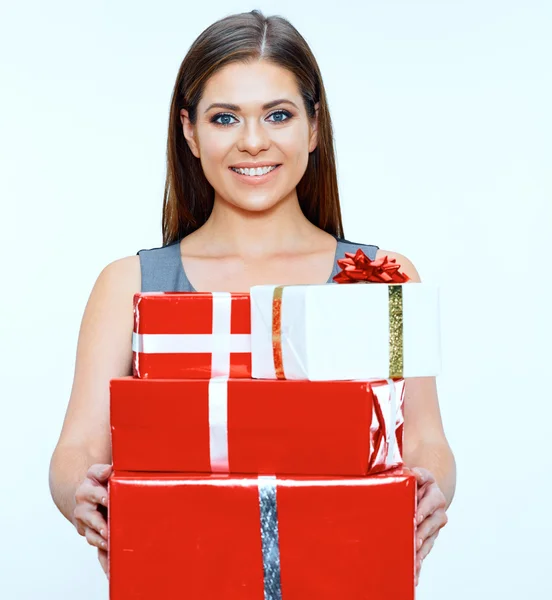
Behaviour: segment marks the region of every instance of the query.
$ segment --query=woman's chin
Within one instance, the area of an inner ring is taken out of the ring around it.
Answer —
[[[243,211],[248,212],[261,213],[273,209],[281,200],[275,200],[268,198],[248,198],[246,199],[242,198],[238,201],[232,201],[231,203],[237,208]]]

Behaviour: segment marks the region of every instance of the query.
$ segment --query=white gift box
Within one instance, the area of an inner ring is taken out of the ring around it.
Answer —
[[[292,285],[288,286],[265,285],[253,286],[250,291],[251,305],[252,378],[260,379],[306,379],[314,381],[434,376],[441,371],[439,312],[439,291],[436,285],[414,282],[400,284],[385,284],[381,283],[355,284]]]

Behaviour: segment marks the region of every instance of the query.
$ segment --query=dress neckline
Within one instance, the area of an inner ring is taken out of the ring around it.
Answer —
[[[176,253],[179,267],[180,275],[182,276],[192,292],[199,292],[194,287],[188,277],[186,273],[182,259],[180,248],[180,239],[175,244]],[[328,284],[333,282],[333,278],[336,273],[336,268],[340,245],[339,240],[335,235],[331,234],[336,241],[336,246],[333,261],[332,269],[328,280],[324,283]]]

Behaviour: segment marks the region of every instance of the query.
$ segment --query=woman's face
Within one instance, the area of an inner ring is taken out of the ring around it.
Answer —
[[[317,122],[309,119],[293,73],[263,60],[246,64],[233,63],[226,66],[211,77],[206,84],[203,96],[198,106],[195,126],[189,122],[187,110],[180,112],[184,135],[194,155],[199,158],[206,177],[215,190],[215,195],[236,206],[249,211],[263,211],[292,196],[296,198],[296,187],[306,170],[309,154],[317,147]],[[256,168],[264,166],[272,166],[272,171],[262,175],[239,174],[234,169],[240,168]]]

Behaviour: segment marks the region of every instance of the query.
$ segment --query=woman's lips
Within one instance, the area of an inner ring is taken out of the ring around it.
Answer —
[[[256,185],[263,184],[270,181],[275,175],[279,170],[282,165],[278,165],[277,167],[273,169],[269,172],[263,175],[258,176],[254,176],[244,175],[235,171],[231,168],[228,169],[241,181],[249,185]]]

